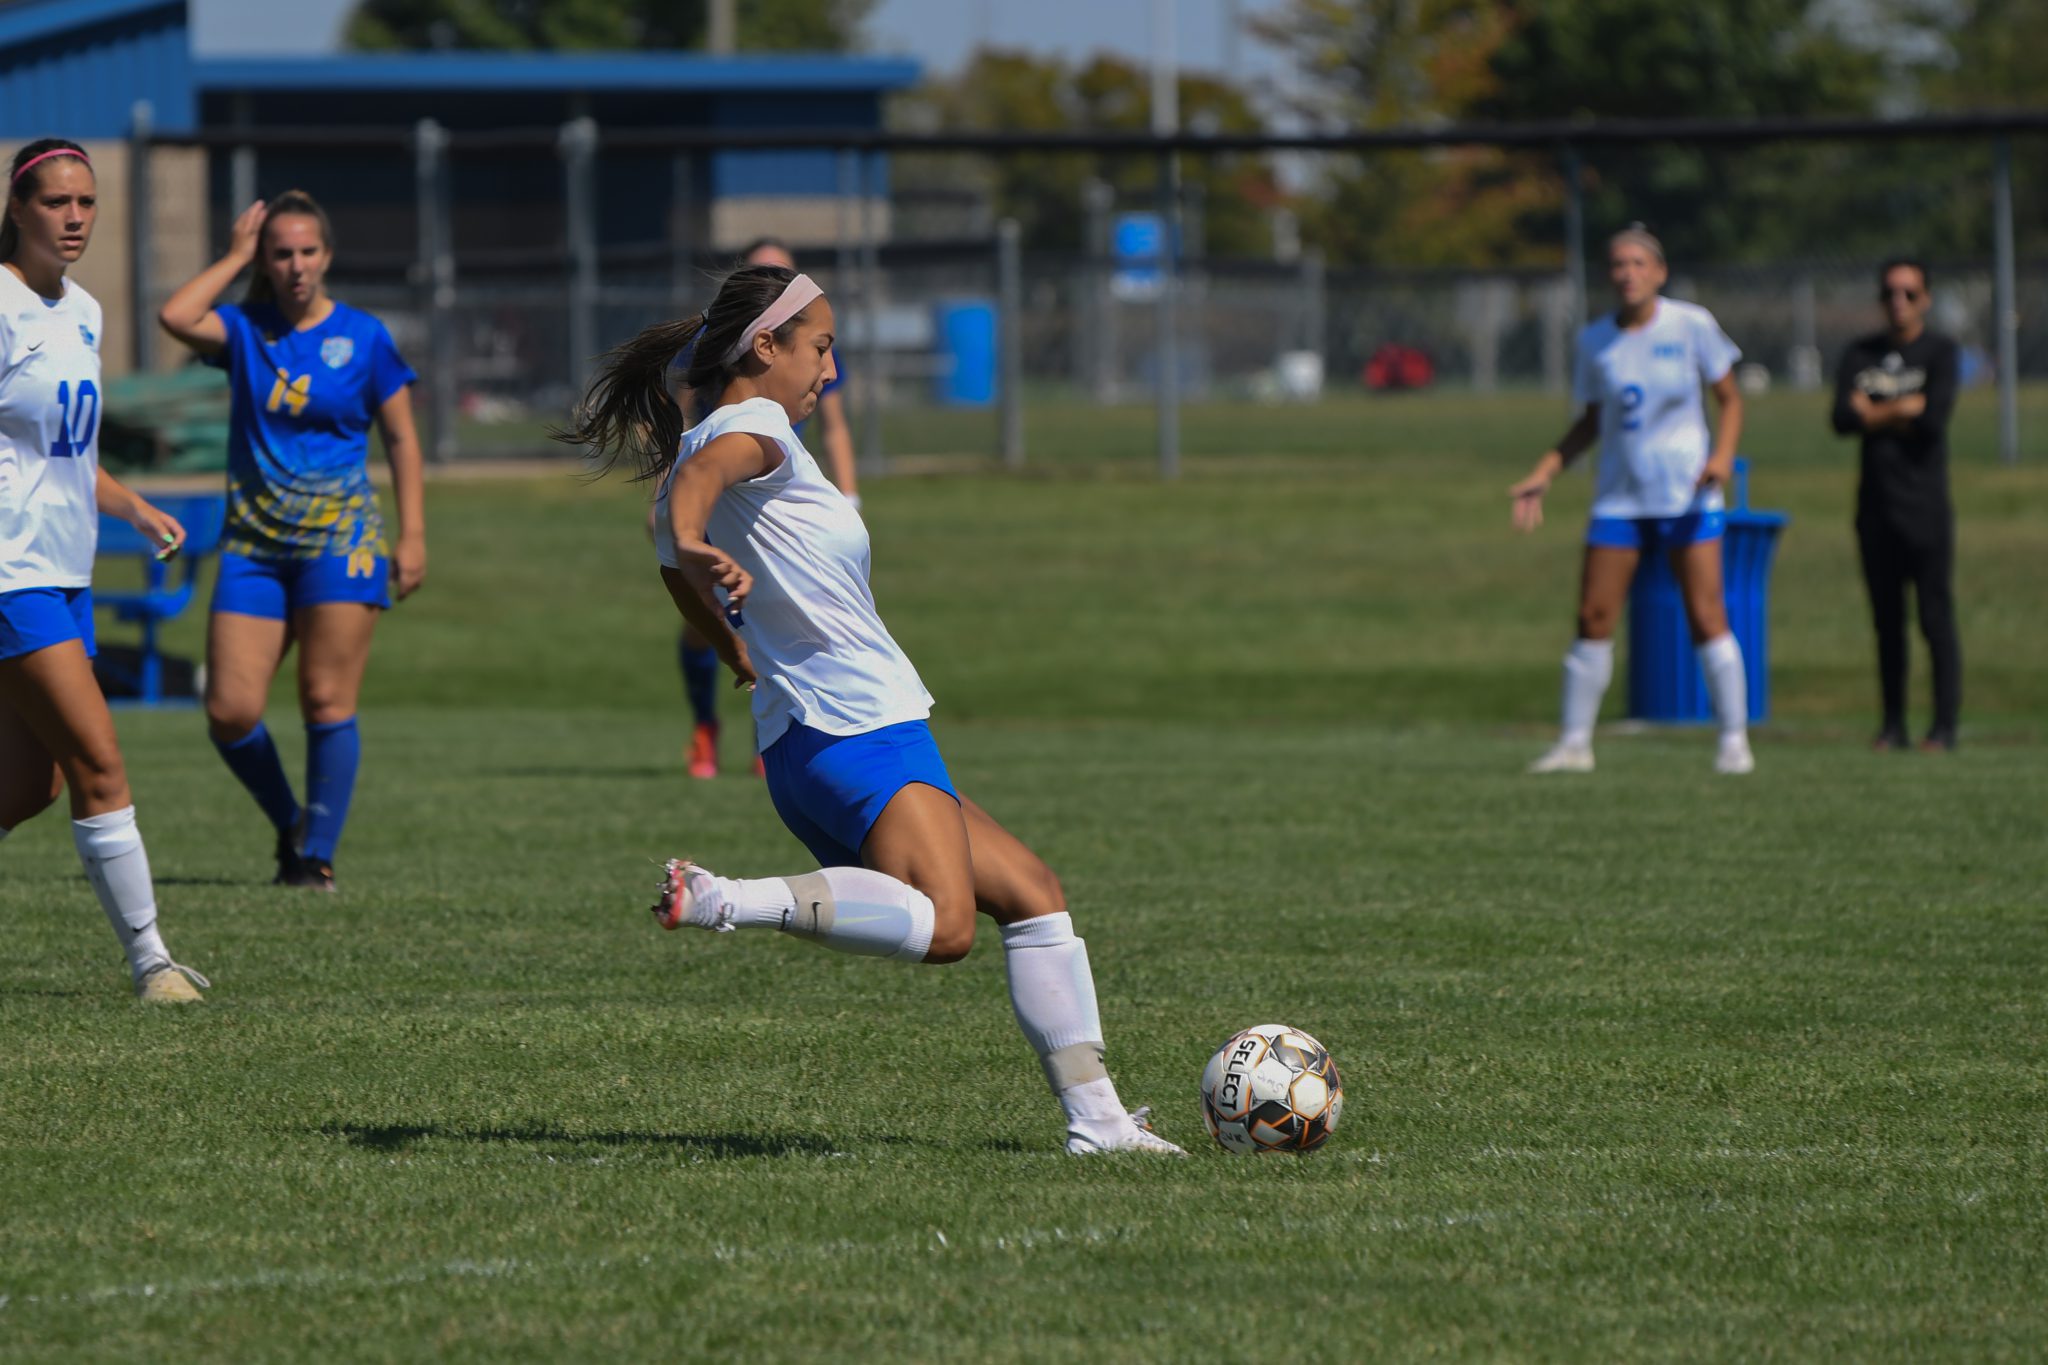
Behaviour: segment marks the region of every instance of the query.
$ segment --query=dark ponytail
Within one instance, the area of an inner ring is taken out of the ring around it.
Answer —
[[[44,161],[24,174],[21,169],[30,162],[54,152],[71,152],[90,169],[90,161],[81,145],[66,139],[46,138],[28,143],[16,152],[9,166],[9,202],[23,201],[35,191],[43,170],[52,163]],[[13,260],[19,246],[19,231],[10,211],[0,215],[0,260]]]
[[[263,242],[271,223],[285,216],[305,216],[313,218],[318,224],[323,245],[331,255],[334,249],[334,237],[330,220],[323,207],[307,192],[295,188],[284,192],[268,203],[262,228],[259,232],[257,256],[244,297],[245,304],[276,304],[275,287],[263,267]]]
[[[660,478],[677,459],[687,419],[671,391],[673,363],[679,355],[687,355],[679,386],[689,391],[699,419],[731,382],[753,364],[751,349],[729,364],[725,357],[741,342],[744,329],[770,307],[797,275],[780,266],[743,266],[725,277],[711,306],[702,314],[649,327],[605,354],[568,426],[550,432],[555,440],[582,448],[603,475],[623,459],[631,462],[636,480]],[[788,344],[806,313],[800,312],[772,333],[778,344]]]

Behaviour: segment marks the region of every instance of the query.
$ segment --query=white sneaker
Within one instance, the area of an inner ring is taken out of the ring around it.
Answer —
[[[1595,770],[1595,762],[1593,752],[1589,745],[1561,742],[1530,764],[1526,770],[1530,774],[1569,773],[1588,773]]]
[[[1183,1149],[1156,1134],[1151,1127],[1149,1105],[1130,1112],[1128,1123],[1123,1131],[1107,1139],[1100,1139],[1077,1132],[1070,1132],[1066,1144],[1068,1154],[1078,1156],[1097,1155],[1125,1151],[1183,1157],[1187,1155]]]
[[[211,982],[196,970],[168,960],[149,968],[133,982],[136,994],[143,1003],[198,1003],[204,999],[196,987],[211,988]]]
[[[717,877],[688,860],[672,859],[666,863],[657,901],[650,908],[663,928],[673,930],[686,924],[715,932],[733,932],[732,908],[725,900]]]
[[[1746,735],[1742,732],[1721,737],[1714,768],[1717,773],[1733,775],[1751,774],[1754,770],[1755,762]]]

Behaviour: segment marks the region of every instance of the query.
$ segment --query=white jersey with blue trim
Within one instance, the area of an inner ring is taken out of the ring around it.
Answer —
[[[742,609],[741,635],[759,680],[753,698],[758,748],[765,752],[793,723],[843,737],[929,716],[933,701],[911,663],[879,618],[869,582],[870,540],[858,511],[823,473],[797,436],[780,404],[758,397],[718,408],[684,435],[677,465],[661,483],[655,503],[655,544],[661,564],[677,568],[669,524],[669,493],[676,470],[717,437],[739,431],[773,440],[785,456],[774,470],[724,489],[711,509],[705,537],[752,575],[753,588]]]
[[[101,307],[83,288],[66,278],[62,298],[52,303],[33,291],[10,270],[0,266],[0,593],[36,588],[82,588],[90,584],[99,526],[96,499],[101,372],[99,338],[102,322]]]
[[[1574,382],[1574,403],[1600,405],[1599,459],[1592,517],[1662,518],[1722,508],[1719,489],[1697,490],[1697,481],[1711,452],[1702,389],[1727,375],[1741,353],[1707,309],[1681,301],[1659,298],[1652,318],[1640,328],[1622,329],[1611,314],[1590,323],[1580,334]]]

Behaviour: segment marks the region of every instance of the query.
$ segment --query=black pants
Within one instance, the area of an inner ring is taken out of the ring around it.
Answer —
[[[1908,665],[1905,590],[1909,581],[1915,590],[1919,623],[1931,655],[1935,706],[1932,733],[1953,738],[1961,700],[1961,651],[1955,620],[1953,589],[1954,534],[1951,520],[1910,532],[1879,516],[1859,516],[1857,531],[1876,635],[1885,733],[1904,733]]]

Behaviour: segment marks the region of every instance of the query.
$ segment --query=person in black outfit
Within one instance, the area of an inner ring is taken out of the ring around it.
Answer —
[[[1863,337],[1849,347],[1839,367],[1832,421],[1836,433],[1862,437],[1856,526],[1877,639],[1884,722],[1874,745],[1881,750],[1906,749],[1905,704],[1907,669],[1905,590],[1909,580],[1916,590],[1919,623],[1931,653],[1935,704],[1933,724],[1920,747],[1932,751],[1955,747],[1961,687],[1961,655],[1953,603],[1954,518],[1948,488],[1947,425],[1956,399],[1958,351],[1955,341],[1926,329],[1930,301],[1928,272],[1921,262],[1903,259],[1889,262],[1880,270],[1881,298],[1889,323],[1888,330]]]

